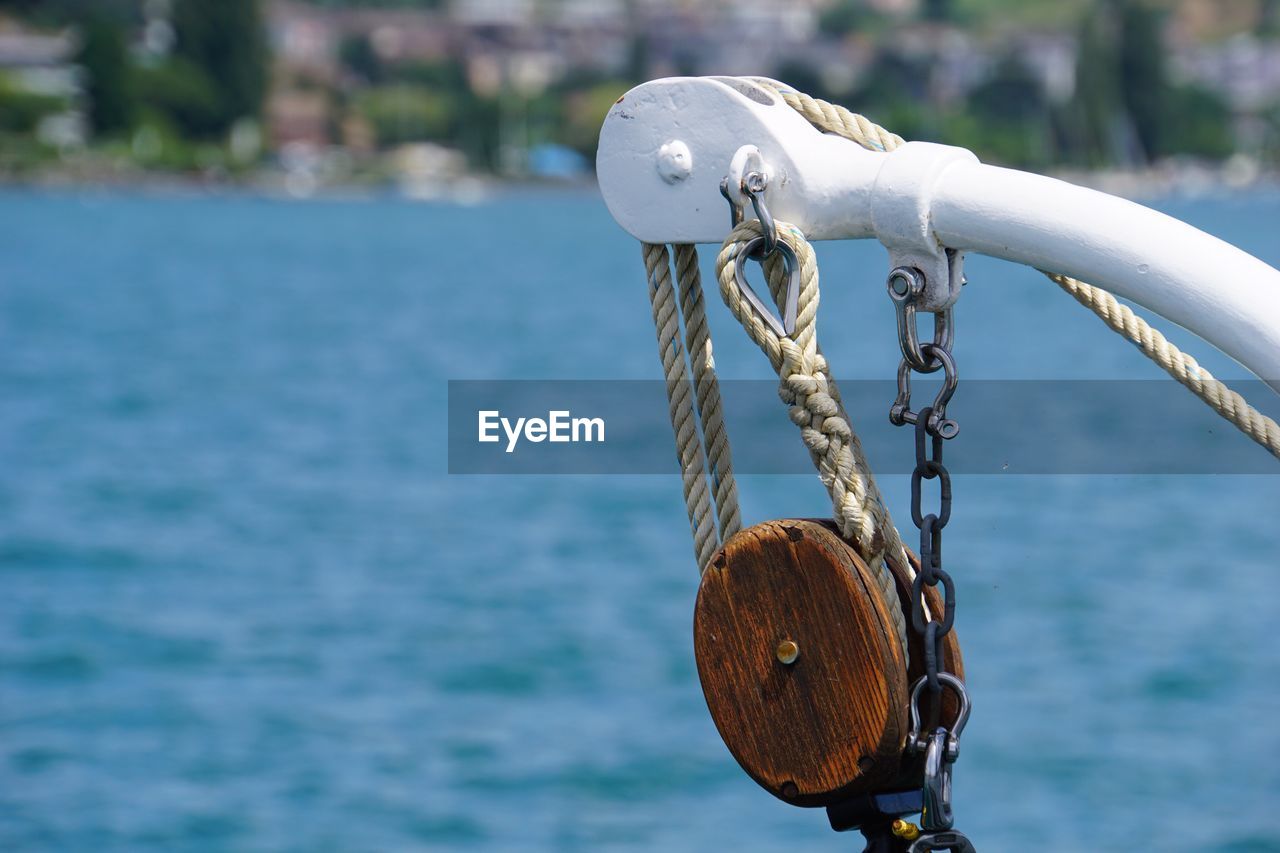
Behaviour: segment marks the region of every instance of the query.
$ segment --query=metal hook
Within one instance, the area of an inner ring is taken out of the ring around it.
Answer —
[[[939,681],[948,686],[956,693],[960,703],[960,707],[955,724],[945,739],[945,756],[949,764],[955,761],[959,758],[959,739],[968,721],[971,710],[971,702],[964,684],[961,680],[951,673],[939,672],[937,676]],[[927,749],[929,742],[920,734],[920,720],[919,701],[921,693],[928,680],[928,676],[922,676],[913,685],[910,697],[909,713],[910,717],[910,730],[908,735],[907,748],[909,752],[917,752]]]
[[[763,172],[754,170],[745,174],[740,183],[740,191],[750,199],[755,216],[761,223],[764,238],[763,247],[753,248],[753,257],[763,258],[773,254],[778,248],[779,242],[776,223],[763,199],[763,194],[768,184],[768,179]],[[720,182],[720,192],[729,204],[731,216],[731,230],[744,222],[744,211],[734,198],[729,189],[729,177],[727,176]]]
[[[763,194],[767,186],[767,180],[764,174],[758,171],[752,171],[745,175],[742,181],[742,190],[749,198],[757,218],[761,223],[763,235],[765,239],[763,256],[771,255],[777,248],[779,244],[776,224],[763,199]]]
[[[960,706],[955,724],[950,731],[940,726],[926,738],[921,736],[919,702],[921,693],[930,678],[926,675],[917,680],[912,688],[909,709],[911,727],[907,743],[908,752],[925,751],[924,774],[922,789],[922,827],[927,830],[947,830],[951,828],[954,818],[951,805],[952,768],[959,755],[959,739],[967,723],[971,710],[971,704],[964,683],[952,674],[939,672],[937,676],[938,680],[949,687],[958,695]]]
[[[953,420],[946,418],[946,407],[957,387],[958,379],[955,363],[949,351],[936,344],[922,344],[919,350],[944,369],[944,381],[936,396],[927,416],[926,427],[930,433],[945,439],[955,438],[959,431],[959,425]],[[919,413],[911,409],[911,377],[912,367],[905,357],[900,363],[898,371],[898,394],[891,407],[889,419],[895,425],[916,424]]]
[[[887,279],[887,289],[896,309],[899,342],[905,360],[915,372],[932,373],[944,365],[937,358],[929,358],[920,342],[916,321],[916,301],[925,288],[924,274],[914,267],[899,266],[893,269]],[[935,313],[933,345],[950,353],[954,339],[953,309],[949,307],[944,311]]]
[[[781,253],[788,278],[787,287],[782,307],[783,314],[780,322],[769,307],[759,298],[746,279],[745,264],[749,257],[756,259],[763,265],[763,260],[769,253],[760,251],[767,241],[764,234],[753,238],[740,247],[735,260],[734,276],[737,287],[759,315],[779,337],[794,335],[798,311],[798,296],[800,288],[800,268],[794,251],[786,242],[778,241],[775,250]]]

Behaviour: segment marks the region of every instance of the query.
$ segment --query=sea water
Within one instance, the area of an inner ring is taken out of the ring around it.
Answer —
[[[448,379],[657,379],[660,375],[639,251],[590,192],[511,192],[469,208],[380,198],[302,202],[239,196],[9,191],[0,194],[0,850],[733,851],[861,850],[861,838],[831,834],[822,811],[790,808],[753,785],[720,742],[701,697],[692,655],[691,617],[697,579],[677,476],[465,476],[448,474]],[[1276,642],[1280,466],[1260,449],[1257,476],[959,475],[946,545],[974,709],[955,774],[957,823],[985,850],[1280,850],[1280,654]],[[1158,378],[1163,374],[1040,275],[1005,263],[972,258],[956,324],[962,384],[950,414],[965,423],[964,379]],[[822,344],[839,377],[888,379],[898,363],[883,251],[873,244],[823,245]],[[1280,266],[1280,195],[1260,193],[1157,200],[1156,205]],[[743,476],[740,483],[746,522],[829,511],[814,476]],[[709,292],[722,375],[766,380],[770,369]],[[1241,377],[1240,369],[1183,333],[1170,334],[1219,375]],[[890,508],[907,521],[907,477],[881,478]],[[1189,442],[1237,441],[1226,422]],[[964,457],[963,430],[948,458]]]

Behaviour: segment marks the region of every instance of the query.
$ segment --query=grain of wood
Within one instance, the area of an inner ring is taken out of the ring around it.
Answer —
[[[907,727],[907,664],[891,615],[901,602],[886,600],[872,572],[849,544],[822,522],[794,519],[766,522],[738,532],[714,555],[700,585],[694,620],[695,655],[709,710],[726,745],[746,772],[773,795],[796,805],[823,806],[862,792],[884,789],[899,777]],[[786,639],[794,642],[799,650],[792,664],[781,663],[776,650]]]

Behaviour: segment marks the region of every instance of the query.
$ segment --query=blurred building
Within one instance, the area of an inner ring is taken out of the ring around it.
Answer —
[[[1061,105],[1073,98],[1077,76],[1079,27],[1051,17],[1035,24],[999,21],[977,29],[922,18],[923,0],[865,0],[859,8],[877,18],[880,29],[831,28],[830,16],[841,0],[589,0],[453,0],[431,9],[353,7],[292,0],[265,0],[275,66],[266,117],[270,145],[346,146],[356,154],[389,145],[355,106],[369,90],[398,83],[360,78],[351,61],[352,50],[371,52],[371,61],[389,69],[457,67],[469,92],[501,102],[506,130],[522,121],[520,103],[561,84],[580,89],[602,82],[624,84],[638,79],[674,75],[807,73],[833,94],[854,92],[889,52],[930,70],[926,91],[912,93],[934,108],[957,109],[1008,58],[1029,71],[1050,104]],[[1213,34],[1220,29],[1248,27],[1247,2],[1234,4],[1231,15],[1218,15],[1211,0],[1175,0],[1167,27],[1168,64],[1178,77],[1222,95],[1239,115],[1255,115],[1280,102],[1280,42],[1251,32],[1226,39]],[[502,162],[529,163],[530,140],[511,142],[504,134]],[[430,134],[406,139],[402,135],[391,145],[432,141]],[[513,161],[507,156],[513,147],[524,146]],[[441,83],[410,83],[420,89]]]
[[[63,104],[63,108],[42,116],[35,128],[36,137],[43,143],[60,147],[83,144],[87,136],[87,126],[81,103],[83,92],[79,69],[74,64],[77,43],[71,32],[43,33],[31,31],[0,18],[0,84],[17,93],[44,98]]]

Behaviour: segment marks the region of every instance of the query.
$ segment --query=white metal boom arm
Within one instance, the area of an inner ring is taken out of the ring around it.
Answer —
[[[967,150],[927,143],[908,143],[886,155],[819,131],[769,91],[738,78],[670,78],[646,83],[630,91],[613,106],[602,129],[597,164],[600,188],[613,217],[635,238],[654,243],[720,243],[730,231],[730,211],[719,189],[723,178],[736,190],[748,165],[768,175],[764,198],[774,217],[797,225],[810,239],[878,238],[889,250],[894,263],[912,263],[927,274],[927,301],[938,308],[955,300],[957,284],[948,289],[944,249],[978,252],[1081,279],[1132,301],[1193,332],[1231,356],[1280,393],[1280,272],[1241,250],[1169,216],[1128,201],[1051,178],[982,164]]]

